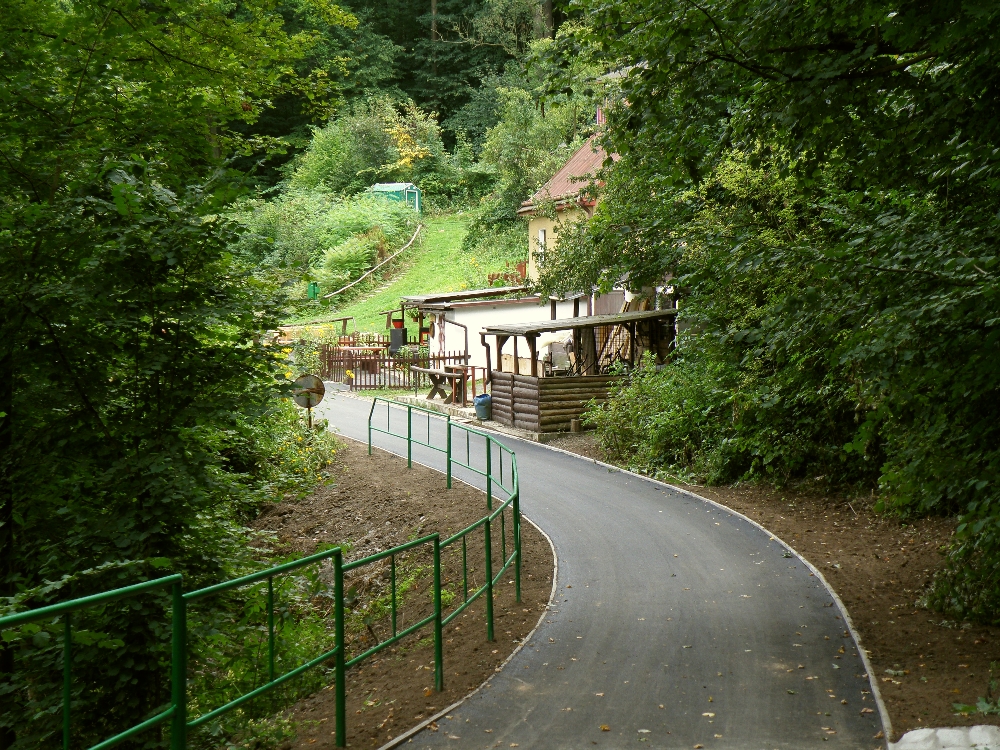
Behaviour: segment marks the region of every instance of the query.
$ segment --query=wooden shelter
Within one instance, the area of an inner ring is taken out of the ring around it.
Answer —
[[[613,383],[624,376],[621,371],[632,370],[645,352],[653,352],[658,363],[664,361],[673,347],[676,309],[667,309],[545,321],[525,324],[488,326],[480,335],[487,350],[487,368],[491,387],[493,419],[501,423],[536,432],[555,432],[569,429],[571,420],[579,418],[590,400],[604,401]],[[562,331],[572,332],[566,336],[570,351],[569,368],[564,371],[551,370],[539,362],[537,345],[540,335]],[[513,372],[504,372],[502,351],[509,341],[513,344]],[[528,352],[528,372],[524,372],[518,353],[518,339],[524,339]],[[492,368],[491,348],[486,341],[487,336],[495,337],[497,369]]]

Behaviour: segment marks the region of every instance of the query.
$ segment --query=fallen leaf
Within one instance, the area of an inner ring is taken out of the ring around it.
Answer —
[[[604,693],[602,692],[598,693],[595,693],[595,695],[599,697],[603,697],[604,695]]]
[[[845,699],[841,700],[841,702],[842,705],[847,705],[848,703],[849,702]]]
[[[606,731],[604,732],[610,731],[610,726],[605,724],[601,724],[603,725],[600,725],[600,731]]]
[[[645,729],[639,729],[638,732],[639,733],[647,734],[651,732],[651,730]]]
[[[795,695],[797,691],[791,690],[790,689],[786,691],[789,695]]]
[[[860,713],[862,714],[866,714],[873,713],[873,709],[869,708],[865,708],[861,709]]]
[[[884,735],[883,731],[880,730],[877,734],[873,736],[873,739],[881,739],[885,736]]]
[[[665,708],[664,704],[659,704],[658,708],[660,709],[664,709]]]
[[[721,738],[724,736],[721,734],[714,734],[714,738]]]
[[[713,702],[713,697],[711,696],[708,697],[708,702]]]
[[[697,744],[693,746],[694,750],[699,750],[703,748],[704,746],[700,744]]]
[[[520,745],[517,743],[510,743],[509,747],[517,747]]]
[[[693,647],[690,645],[685,645],[681,648],[688,649]]]
[[[425,697],[429,697],[432,695],[433,691],[431,688],[427,687],[423,689],[423,693]]]
[[[491,733],[494,731],[491,729],[487,729],[483,731],[486,733]]]
[[[715,716],[715,713],[711,712],[703,712],[702,716],[711,718]]]

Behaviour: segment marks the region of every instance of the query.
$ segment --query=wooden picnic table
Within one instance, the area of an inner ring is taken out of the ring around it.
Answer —
[[[425,398],[432,401],[439,394],[445,403],[456,403],[460,400],[463,407],[466,407],[466,390],[465,386],[466,370],[464,366],[447,366],[443,369],[435,369],[410,366],[410,372],[426,374],[431,381],[431,388],[429,393]],[[445,386],[450,380],[451,393],[446,393]]]

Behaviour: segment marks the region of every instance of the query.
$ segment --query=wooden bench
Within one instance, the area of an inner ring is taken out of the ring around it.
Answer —
[[[445,366],[445,369],[435,369],[410,366],[409,370],[413,373],[426,374],[431,381],[431,388],[426,400],[433,400],[438,394],[447,403],[457,403],[461,401],[461,406],[466,407],[466,390],[465,386],[466,370],[465,366]],[[451,393],[446,392],[445,387],[450,381]]]

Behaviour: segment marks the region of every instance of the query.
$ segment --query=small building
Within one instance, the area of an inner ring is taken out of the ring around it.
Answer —
[[[597,201],[586,194],[586,190],[608,156],[597,142],[597,136],[591,136],[571,157],[534,195],[522,204],[517,214],[528,219],[528,260],[527,277],[536,282],[539,276],[537,260],[543,256],[547,249],[553,248],[560,228],[568,223],[591,218]]]
[[[616,382],[627,376],[622,371],[632,370],[645,352],[652,352],[658,364],[665,362],[674,344],[674,328],[675,308],[505,325],[489,325],[481,334],[486,351],[494,420],[510,426],[535,432],[556,432],[570,429],[572,420],[579,419],[591,401],[603,402]],[[542,336],[570,332],[571,344],[567,367],[559,369],[540,367],[537,354]],[[527,355],[527,368],[522,363],[518,343],[523,338]],[[511,367],[505,365],[504,350],[509,345],[512,350]],[[494,336],[493,347],[486,343],[486,336]]]
[[[420,189],[412,183],[380,183],[371,186],[367,191],[371,193],[383,196],[390,200],[404,202],[411,206],[417,213],[421,213],[422,201],[422,195]]]

